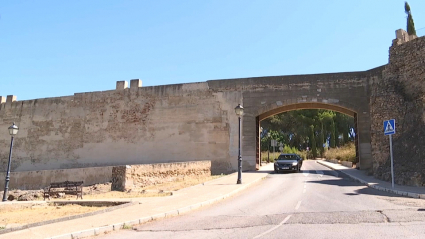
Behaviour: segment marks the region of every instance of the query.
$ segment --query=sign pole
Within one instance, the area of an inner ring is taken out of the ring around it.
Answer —
[[[391,165],[391,170],[392,184],[392,188],[394,188],[394,174],[393,159],[392,141],[392,136],[390,133],[389,137],[390,145],[390,149]]]
[[[390,146],[390,150],[391,168],[391,178],[392,188],[394,188],[394,164],[393,159],[392,140],[392,134],[396,134],[395,133],[396,128],[395,119],[392,119],[384,121],[384,135],[389,135]]]

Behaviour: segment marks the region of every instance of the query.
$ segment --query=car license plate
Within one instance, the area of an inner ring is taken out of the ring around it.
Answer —
[[[289,167],[282,167],[282,169],[289,169]]]

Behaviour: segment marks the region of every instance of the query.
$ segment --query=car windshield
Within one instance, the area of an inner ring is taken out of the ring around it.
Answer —
[[[296,160],[297,158],[297,156],[296,155],[284,154],[285,155],[280,155],[278,158],[278,160]]]

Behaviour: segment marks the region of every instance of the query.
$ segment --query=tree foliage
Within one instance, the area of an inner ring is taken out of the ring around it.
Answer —
[[[409,35],[416,35],[416,32],[413,19],[410,8],[410,7],[406,0],[405,5],[405,12],[407,15],[407,31]]]
[[[336,146],[336,126],[334,121],[332,121],[331,126],[331,131],[330,142],[330,146],[331,148],[335,148]]]
[[[324,142],[325,144],[324,137],[324,132],[323,123],[321,123],[321,128],[319,138],[319,146],[318,144],[319,152],[320,156],[323,157],[324,155]]]
[[[315,137],[315,133],[314,126],[312,125],[310,125],[310,142],[313,158],[316,158],[317,156],[317,146]]]
[[[334,147],[337,145],[342,146],[354,140],[354,135],[350,133],[355,124],[352,117],[343,114],[328,110],[318,109],[309,109],[307,110],[298,110],[290,111],[278,114],[261,121],[261,125],[263,129],[261,133],[261,151],[267,151],[270,145],[271,139],[274,139],[288,147],[296,149],[300,151],[305,150],[309,146],[313,151],[313,145],[316,148],[316,157],[318,153],[323,156],[325,150],[324,145]],[[335,143],[332,144],[332,139]],[[270,132],[270,138],[268,135]],[[314,138],[313,144],[311,144]]]

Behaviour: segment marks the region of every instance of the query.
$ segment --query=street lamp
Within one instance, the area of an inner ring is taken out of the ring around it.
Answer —
[[[9,133],[11,136],[11,140],[9,156],[8,163],[7,172],[5,181],[5,185],[3,197],[3,202],[7,201],[8,186],[9,184],[10,178],[9,174],[10,174],[11,161],[13,144],[14,136],[18,133],[19,129],[18,126],[14,125],[16,124],[14,122],[13,125],[8,128],[9,132]]]
[[[241,184],[242,182],[241,178],[242,170],[242,164],[241,147],[241,118],[243,114],[243,107],[241,104],[237,104],[239,105],[235,108],[235,112],[238,117],[239,121],[239,139],[238,156],[238,175],[237,184]]]

